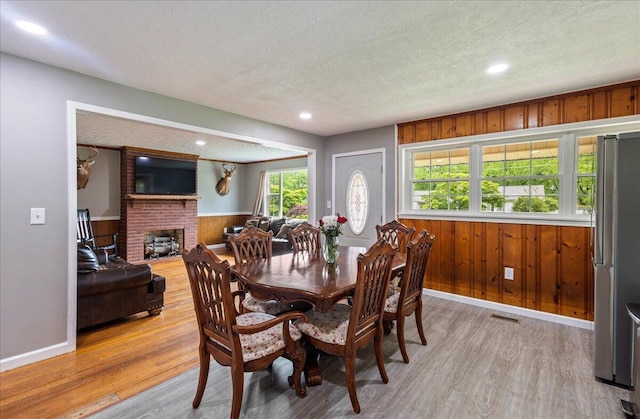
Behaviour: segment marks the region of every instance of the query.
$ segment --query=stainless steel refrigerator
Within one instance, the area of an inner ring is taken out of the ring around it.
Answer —
[[[631,360],[632,356],[632,322],[626,311],[626,304],[640,302],[640,131],[612,136],[597,137],[596,196],[594,212],[595,224],[593,250],[595,294],[594,298],[595,308],[595,339],[594,362],[595,376],[619,385],[632,386]]]

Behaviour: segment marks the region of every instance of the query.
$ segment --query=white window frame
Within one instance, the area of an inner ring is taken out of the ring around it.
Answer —
[[[307,203],[308,211],[307,215],[309,218],[309,172],[308,168],[300,167],[301,168],[296,168],[272,170],[267,170],[266,173],[267,178],[265,182],[265,186],[263,206],[263,214],[266,216],[270,216],[269,198],[276,195],[274,194],[270,194],[270,184],[269,180],[271,175],[276,174],[280,174],[279,203],[279,215],[276,217],[280,218],[284,217],[283,210],[283,174],[289,172],[307,171]]]
[[[577,162],[577,138],[581,136],[615,134],[640,130],[640,115],[624,117],[512,131],[400,145],[398,156],[399,178],[398,187],[399,191],[398,218],[457,220],[464,221],[483,221],[530,224],[569,225],[590,226],[590,215],[576,214]],[[559,168],[558,173],[560,184],[559,204],[558,213],[497,213],[481,211],[481,176],[482,164],[481,147],[486,145],[534,141],[559,138]],[[451,149],[470,146],[471,151],[470,160],[469,211],[454,210],[415,210],[411,209],[413,154],[420,152]]]

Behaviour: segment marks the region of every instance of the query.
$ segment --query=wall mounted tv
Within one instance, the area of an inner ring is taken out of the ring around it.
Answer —
[[[135,159],[134,171],[135,177],[135,194],[180,195],[194,195],[196,192],[196,178],[197,162],[150,157],[138,156]]]

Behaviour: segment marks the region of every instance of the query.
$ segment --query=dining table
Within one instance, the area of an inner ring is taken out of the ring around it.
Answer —
[[[233,266],[231,270],[232,276],[241,282],[244,288],[255,298],[263,300],[275,300],[282,303],[291,304],[302,310],[312,308],[320,312],[327,312],[339,302],[353,295],[357,278],[357,261],[358,255],[367,251],[366,247],[340,246],[338,259],[332,264],[327,263],[320,254],[304,252],[281,254],[265,260],[258,260]],[[309,386],[318,385],[322,382],[321,373],[318,363],[318,351],[307,344],[307,359],[305,367],[305,377]],[[397,253],[392,262],[391,278],[400,273],[406,265],[406,254]]]

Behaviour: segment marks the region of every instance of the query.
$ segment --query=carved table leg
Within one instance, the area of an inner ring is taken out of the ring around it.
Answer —
[[[309,343],[305,343],[305,348],[307,352],[305,365],[304,370],[305,378],[308,386],[316,386],[321,384],[322,382],[321,370],[318,363],[319,352],[315,346]]]

